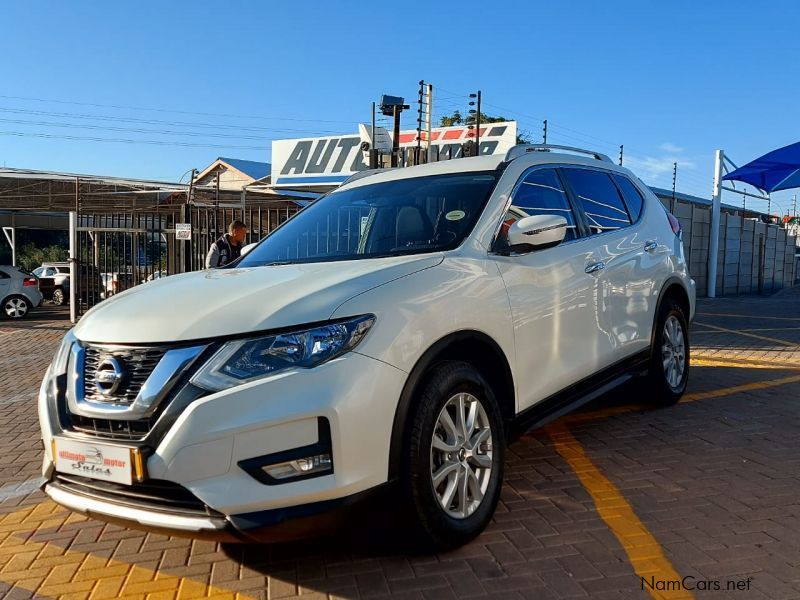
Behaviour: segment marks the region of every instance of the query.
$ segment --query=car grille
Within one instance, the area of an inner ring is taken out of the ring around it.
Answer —
[[[140,440],[145,438],[156,422],[156,418],[139,420],[113,420],[92,418],[74,414],[70,414],[72,430],[86,434],[110,439],[125,440]]]
[[[211,509],[184,487],[172,482],[155,479],[129,485],[91,479],[79,476],[56,473],[53,482],[56,486],[74,493],[120,505],[182,515],[201,516],[222,516],[222,514]]]
[[[84,379],[84,393],[87,401],[129,405],[133,403],[143,385],[165,353],[166,349],[156,348],[110,348],[99,346],[88,346],[85,350]],[[95,377],[98,367],[105,358],[114,357],[121,365],[125,375],[118,389],[111,395],[106,396],[100,393],[94,385]]]

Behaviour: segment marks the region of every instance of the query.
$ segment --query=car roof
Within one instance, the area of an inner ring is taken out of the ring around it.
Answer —
[[[501,153],[493,155],[451,159],[407,167],[375,170],[370,173],[358,174],[331,193],[335,193],[345,189],[354,189],[361,186],[412,178],[451,173],[463,173],[495,170],[506,164],[506,154]],[[636,179],[635,175],[629,170],[612,162],[605,157],[599,159],[592,156],[551,150],[542,151],[515,152],[511,162],[521,161],[526,167],[542,164],[555,164],[593,167],[628,175]]]

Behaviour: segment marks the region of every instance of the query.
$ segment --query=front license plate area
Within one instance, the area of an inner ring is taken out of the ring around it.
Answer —
[[[128,447],[56,437],[53,441],[55,468],[57,472],[81,476],[99,480],[115,482],[127,485],[132,485],[136,449]]]

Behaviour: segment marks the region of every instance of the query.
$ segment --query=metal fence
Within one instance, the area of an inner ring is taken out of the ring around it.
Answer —
[[[71,284],[74,288],[74,311],[77,318],[103,299],[151,280],[171,275],[205,268],[205,257],[214,241],[226,232],[229,223],[237,219],[245,222],[249,229],[246,243],[259,241],[297,212],[300,208],[287,203],[281,206],[257,206],[241,209],[183,205],[153,212],[135,211],[76,215],[74,237],[74,255],[76,259],[76,276]],[[188,223],[191,228],[190,240],[178,240],[176,234],[176,223]]]

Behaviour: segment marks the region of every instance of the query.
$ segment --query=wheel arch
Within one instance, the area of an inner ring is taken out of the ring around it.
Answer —
[[[656,329],[659,315],[663,302],[667,299],[673,299],[680,305],[684,312],[688,323],[690,316],[691,306],[689,296],[684,283],[679,277],[670,277],[664,284],[659,295],[653,319],[653,325],[651,331],[651,353],[655,339]]]
[[[488,382],[497,398],[504,421],[509,422],[516,415],[516,397],[513,376],[509,362],[503,350],[488,334],[475,330],[461,330],[447,335],[437,341],[426,350],[411,370],[401,393],[395,413],[390,442],[388,480],[396,479],[400,471],[404,438],[408,425],[417,391],[425,384],[428,375],[437,363],[449,360],[461,360],[474,366]]]

